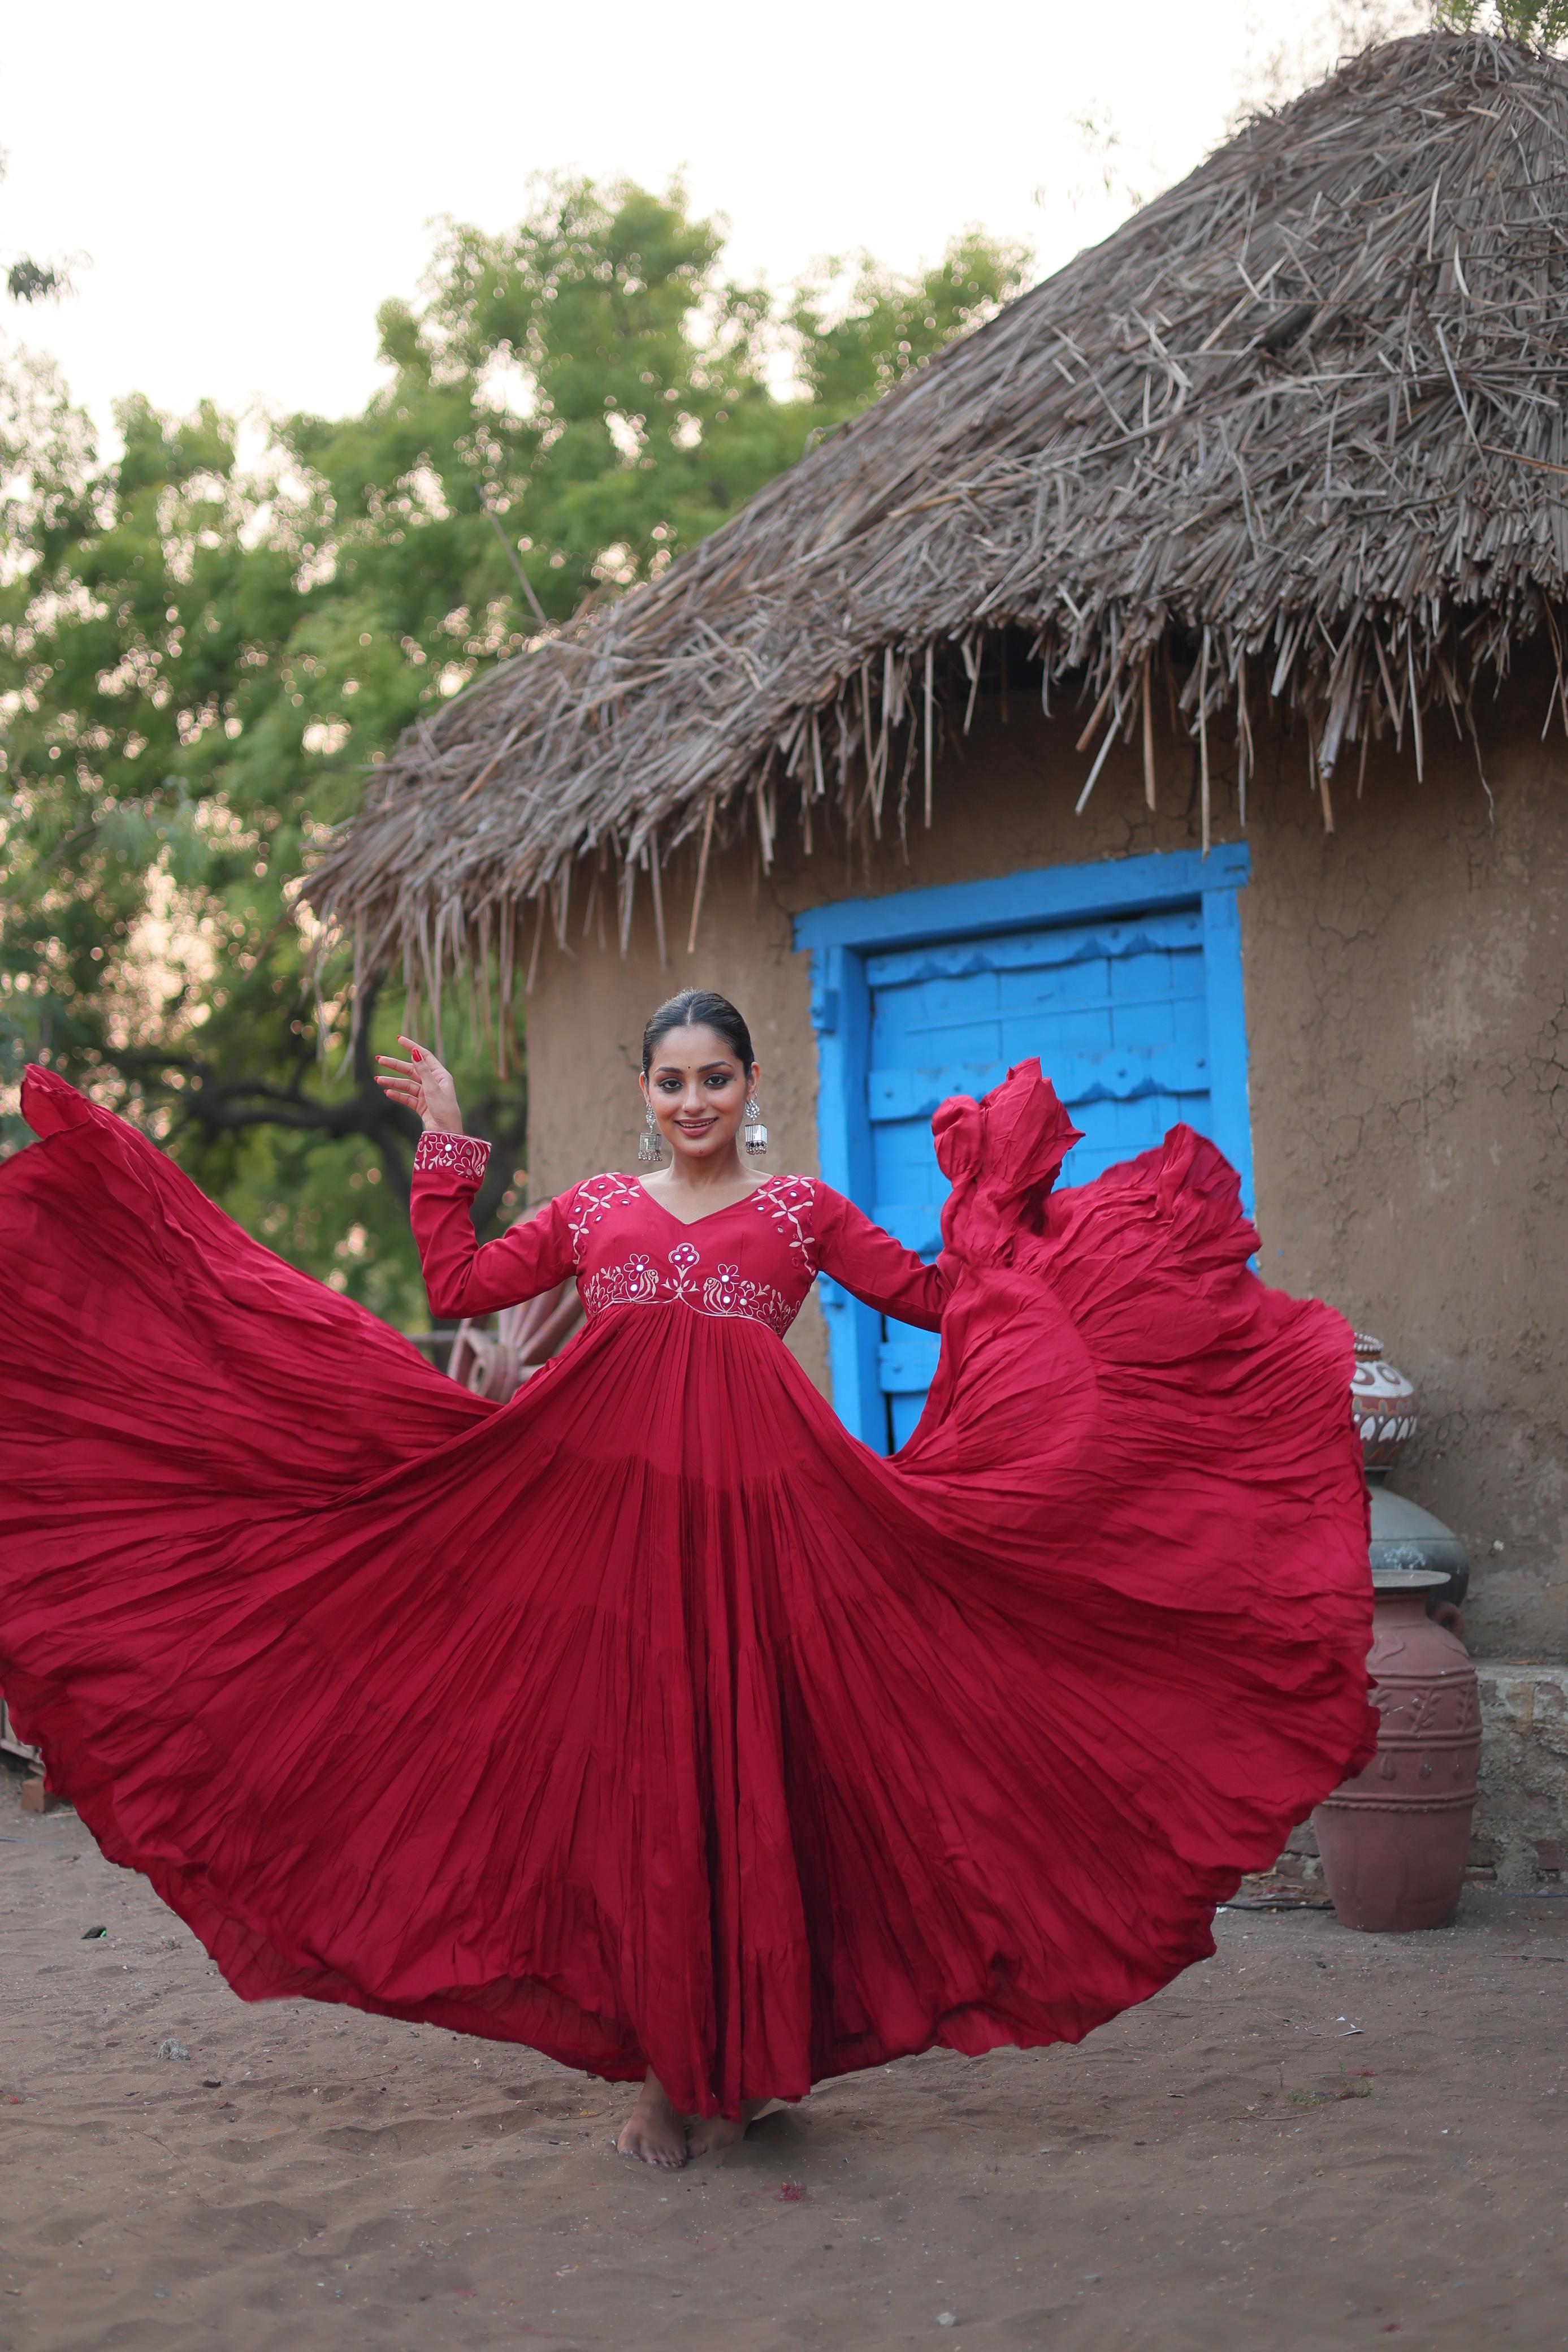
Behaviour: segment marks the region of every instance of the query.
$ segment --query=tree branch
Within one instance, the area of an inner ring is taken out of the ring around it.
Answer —
[[[280,1086],[257,1079],[220,1077],[214,1063],[202,1055],[130,1049],[110,1057],[121,1073],[157,1091],[183,1126],[197,1129],[207,1141],[266,1126],[340,1140],[359,1138],[376,1150],[388,1185],[405,1207],[410,1198],[413,1158],[422,1129],[416,1115],[388,1099],[375,1083],[371,1030],[373,998],[365,1007],[352,1052],[353,1093],[336,1100],[320,1100],[304,1093],[305,1059],[295,1085]],[[475,1221],[481,1233],[494,1226],[527,1138],[526,1090],[520,1102],[515,1095],[482,1097],[470,1117],[473,1131],[492,1140],[493,1150],[475,1206]],[[188,1082],[178,1086],[169,1083],[175,1074]]]
[[[525,1148],[527,1129],[527,1093],[520,1103],[493,1097],[481,1099],[472,1115],[475,1130],[491,1139],[492,1149],[482,1184],[474,1202],[475,1225],[482,1232],[498,1221],[502,1198],[510,1186],[513,1172]]]

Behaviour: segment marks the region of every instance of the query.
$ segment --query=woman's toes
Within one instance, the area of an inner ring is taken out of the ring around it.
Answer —
[[[688,2129],[687,2142],[690,2158],[696,2158],[735,2144],[745,2136],[747,2118],[734,2119],[709,2117],[695,2119]]]
[[[685,2133],[677,2119],[634,2111],[615,2139],[616,2151],[628,2158],[666,2168],[680,2168],[688,2160]]]

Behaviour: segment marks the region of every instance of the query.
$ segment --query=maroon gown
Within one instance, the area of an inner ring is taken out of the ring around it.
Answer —
[[[0,1687],[108,1856],[144,1874],[247,2000],[303,1995],[527,2044],[611,2079],[655,2070],[680,2109],[708,2114],[921,2050],[1075,2040],[1211,1950],[1212,1912],[1369,1749],[1366,1506],[1348,1403],[1352,1341],[1338,1316],[1260,1285],[1232,1170],[1190,1129],[1077,1191],[1051,1191],[1074,1130],[1032,1063],[979,1104],[956,1098],[936,1113],[946,1252],[929,1270],[825,1185],[790,1175],[687,1224],[627,1175],[592,1177],[497,1242],[476,1244],[468,1212],[486,1147],[429,1135],[418,1151],[413,1213],[435,1312],[478,1313],[576,1277],[589,1319],[563,1352],[500,1407],[437,1375],[405,1339],[246,1237],[154,1147],[44,1070],[28,1074],[23,1107],[42,1141],[0,1168],[0,1242],[8,1321],[0,1390]],[[942,1332],[939,1369],[915,1436],[890,1461],[851,1438],[782,1341],[819,1270],[881,1310]]]

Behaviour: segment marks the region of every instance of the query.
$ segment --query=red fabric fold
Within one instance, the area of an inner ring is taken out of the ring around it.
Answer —
[[[144,1872],[247,1999],[303,1994],[522,2042],[617,2079],[653,2064],[681,2106],[708,2113],[940,2042],[967,2051],[1078,2037],[1209,1950],[1212,1909],[1370,1749],[1365,1496],[1348,1407],[1351,1340],[1339,1317],[1258,1283],[1232,1171],[1189,1130],[1079,1192],[1051,1189],[1074,1130],[1032,1064],[980,1103],[942,1106],[937,1146],[952,1180],[942,1274],[908,1273],[812,1186],[680,1233],[632,1182],[571,1254],[602,1307],[558,1360],[499,1409],[440,1379],[400,1337],[240,1234],[157,1150],[46,1072],[30,1074],[24,1106],[43,1140],[0,1167],[0,1246],[12,1328],[0,1381],[0,1686],[110,1856]],[[940,1370],[915,1438],[890,1463],[851,1440],[768,1323],[726,1302],[803,1295],[823,1246],[849,1287],[904,1284],[943,1317]],[[664,1286],[626,1280],[640,1250]]]

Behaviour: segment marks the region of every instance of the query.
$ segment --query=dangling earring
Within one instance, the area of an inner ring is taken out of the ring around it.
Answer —
[[[639,1136],[637,1152],[638,1160],[644,1165],[661,1161],[662,1139],[650,1101],[646,1108],[645,1125]]]
[[[766,1154],[768,1138],[767,1126],[762,1123],[759,1105],[754,1096],[748,1095],[744,1107],[744,1118],[743,1139],[746,1150],[750,1157],[759,1158]]]

